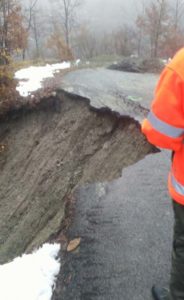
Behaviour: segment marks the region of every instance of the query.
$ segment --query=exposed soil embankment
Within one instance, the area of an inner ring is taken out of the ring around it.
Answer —
[[[123,168],[136,162],[147,154],[156,150],[148,143],[140,132],[140,124],[130,117],[121,117],[107,109],[97,110],[91,108],[87,100],[68,95],[61,91],[54,98],[44,99],[34,108],[20,108],[7,114],[5,119],[0,121],[0,167],[1,171],[0,184],[0,263],[3,263],[26,251],[30,251],[34,247],[48,240],[51,235],[60,230],[65,214],[65,207],[68,198],[77,186],[90,182],[111,180],[120,176]]]

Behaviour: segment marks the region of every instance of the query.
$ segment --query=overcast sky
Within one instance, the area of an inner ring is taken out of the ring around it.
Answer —
[[[102,28],[106,29],[106,28],[110,30],[120,25],[128,22],[132,23],[132,22],[135,18],[136,13],[137,9],[136,10],[135,4],[138,2],[135,0],[124,1],[120,0],[83,0],[86,2],[85,3],[81,9],[83,18],[89,18],[90,22],[98,28]]]
[[[105,30],[110,31],[120,26],[128,23],[131,24],[135,22],[136,16],[141,10],[141,5],[142,1],[138,0],[82,0],[84,4],[80,8],[80,13],[79,13],[81,21],[88,22],[90,26],[96,30],[97,29],[103,31]],[[53,7],[53,3],[60,0],[38,0],[38,4],[40,3],[44,10],[48,6],[49,10]],[[29,0],[20,0],[24,3],[29,2]],[[148,3],[152,0],[142,0],[146,3]],[[175,2],[177,0],[167,0],[171,2]]]
[[[82,21],[89,22],[90,26],[95,29],[99,28],[102,30],[107,30],[109,31],[114,29],[125,23],[132,23],[135,19],[136,14],[139,6],[140,1],[136,0],[83,0],[83,5],[79,8],[80,12],[79,14]],[[38,4],[45,10],[47,6],[50,10],[53,6],[53,3],[58,0],[38,0]],[[20,0],[25,4],[26,2],[29,3],[29,0]],[[151,0],[146,0],[149,1]]]
[[[127,23],[131,24],[135,22],[137,14],[141,13],[142,9],[142,2],[147,3],[151,2],[153,0],[84,0],[83,8],[81,8],[82,16],[84,18],[88,18],[95,28],[107,29],[110,30],[118,27]],[[167,0],[171,4],[175,4],[177,0]],[[51,1],[53,0],[48,0]]]

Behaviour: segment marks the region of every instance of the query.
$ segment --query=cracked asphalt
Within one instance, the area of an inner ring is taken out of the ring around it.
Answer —
[[[127,72],[123,72],[101,68],[95,69],[81,69],[71,72],[67,73],[62,79],[61,87],[66,91],[90,99],[92,105],[98,108],[100,107],[107,106],[113,110],[117,111],[121,113],[124,109],[122,98],[126,97],[134,102],[140,101],[143,106],[148,108],[154,93],[155,86],[159,76],[156,74],[140,74]]]
[[[167,179],[170,163],[170,153],[162,150],[160,153],[147,156],[136,164],[124,169],[121,178],[109,183],[98,183],[82,187],[75,192],[77,199],[74,219],[68,233],[69,240],[78,237],[82,238],[80,247],[73,253],[64,254],[62,264],[62,274],[59,279],[61,283],[61,287],[55,293],[54,299],[99,300],[152,300],[150,290],[153,284],[166,285],[169,277],[171,250],[173,217],[172,210],[172,204],[167,191]],[[75,72],[67,75],[66,79],[68,87],[76,89],[76,81],[80,80],[78,84],[85,95],[85,89],[83,89],[90,75],[84,70],[83,76],[77,78]],[[147,98],[142,99],[142,103],[150,103],[152,91],[150,87],[153,83],[153,76],[145,74],[145,79],[140,75],[141,82],[150,81],[146,90]],[[135,74],[128,74],[129,80],[126,76],[125,87],[132,82],[131,75],[135,78]],[[134,90],[134,97],[140,95],[139,90]],[[122,74],[117,72],[121,78],[121,85],[123,87]],[[138,76],[136,85],[140,88]],[[107,74],[112,71],[106,70]],[[86,82],[84,80],[86,73]],[[146,92],[141,89],[142,93]]]

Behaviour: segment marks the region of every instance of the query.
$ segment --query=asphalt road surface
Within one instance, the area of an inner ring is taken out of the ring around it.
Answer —
[[[125,95],[129,99],[135,101],[135,102],[140,101],[144,107],[149,107],[150,101],[152,100],[156,83],[158,79],[158,75],[154,74],[141,74],[124,72],[112,70],[103,69],[102,67],[97,69],[85,69],[79,70],[72,72],[67,73],[62,80],[62,87],[67,91],[90,99],[93,106],[100,107],[107,106],[114,110],[121,112],[123,107],[123,103],[122,99]]]
[[[82,237],[81,244],[77,251],[64,255],[62,263],[62,287],[55,299],[97,300],[152,300],[150,290],[152,284],[166,285],[168,281],[170,265],[173,217],[172,210],[172,204],[167,191],[167,178],[170,162],[170,152],[164,151],[157,154],[151,155],[124,170],[121,178],[110,183],[98,183],[81,188],[76,191],[77,202],[74,220],[68,234],[69,238]],[[108,93],[109,87],[119,93],[121,89],[117,87],[117,81],[125,94],[130,94],[134,97],[142,97],[142,103],[149,106],[157,76],[150,74],[129,74],[101,69],[103,70],[84,70],[71,73],[65,77],[64,86],[76,93],[94,99],[99,94],[105,103],[105,97]],[[114,84],[110,81],[114,78]],[[101,81],[105,82],[103,86]]]

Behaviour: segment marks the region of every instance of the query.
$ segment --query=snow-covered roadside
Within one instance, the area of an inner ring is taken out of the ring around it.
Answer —
[[[48,64],[45,66],[32,66],[28,68],[22,69],[15,73],[15,77],[18,81],[19,79],[19,84],[16,89],[22,97],[26,97],[32,93],[33,92],[41,88],[42,88],[42,83],[44,79],[54,77],[54,74],[60,71],[61,70],[68,69],[72,66],[70,62],[62,62],[64,63],[52,64]]]
[[[60,269],[60,264],[57,259],[60,248],[60,244],[44,244],[43,247],[31,254],[25,254],[21,257],[17,258],[11,262],[0,266],[0,300],[12,300],[14,299],[19,300],[51,300],[52,294],[56,279]]]

